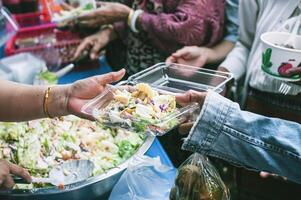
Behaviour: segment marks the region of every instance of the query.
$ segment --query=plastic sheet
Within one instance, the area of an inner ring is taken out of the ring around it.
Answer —
[[[0,9],[0,46],[1,46],[15,34],[19,28],[17,24],[13,19],[9,11],[3,7],[1,8]]]
[[[173,184],[176,172],[176,168],[166,166],[161,163],[159,157],[155,158],[151,158],[146,156],[135,156],[131,161],[127,169],[113,189],[109,200],[168,200],[169,196],[170,190]]]
[[[44,61],[28,53],[23,53],[4,58],[0,60],[0,79],[2,79],[28,84],[33,84],[34,79],[36,75],[37,74],[47,69],[46,65]]]
[[[175,181],[175,184],[171,191],[170,196],[170,200],[230,200],[229,192],[215,168],[205,156],[196,153],[192,155],[179,167],[177,177]]]

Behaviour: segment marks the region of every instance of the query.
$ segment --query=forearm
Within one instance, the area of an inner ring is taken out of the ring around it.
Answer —
[[[229,72],[233,74],[235,79],[237,80],[243,77],[243,76],[246,72],[247,68],[247,61],[249,54],[249,49],[241,43],[239,42],[237,42],[234,47],[226,57],[226,59],[221,63],[221,67],[225,69]]]
[[[258,1],[251,0],[253,1],[239,1],[239,29],[238,40],[236,43],[234,48],[229,54],[225,60],[221,65],[234,75],[235,79],[239,79],[243,77],[247,70],[247,62],[251,48],[252,47],[256,31],[259,11]]]
[[[210,49],[210,54],[209,54],[207,63],[209,64],[213,64],[222,62],[233,48],[235,44],[227,40],[224,40],[218,44]]]
[[[216,94],[209,92],[204,104],[200,117],[191,132],[189,136],[185,141],[183,148],[187,150],[196,151],[211,156],[223,159],[237,165],[261,171],[265,171],[277,174],[286,177],[290,180],[301,183],[301,170],[296,170],[301,164],[301,148],[300,144],[301,138],[301,125],[296,123],[278,119],[269,118],[240,110],[238,104],[232,102]]]
[[[187,1],[180,1],[180,2],[175,9],[167,13],[161,13],[157,14],[144,12],[140,17],[138,27],[141,27],[144,31],[148,33],[148,36],[156,47],[165,52],[171,53],[184,46],[211,46],[217,43],[221,38],[223,33],[224,17],[224,5],[223,1],[200,1],[191,0]],[[204,12],[200,12],[201,9]]]
[[[46,117],[44,112],[43,105],[45,93],[47,87],[43,86],[32,86],[19,84],[7,81],[0,81],[0,121],[20,121],[29,120]],[[67,86],[54,86],[49,94],[48,105],[47,103],[49,114],[54,117],[57,116],[67,115],[67,98],[66,100],[68,90]]]

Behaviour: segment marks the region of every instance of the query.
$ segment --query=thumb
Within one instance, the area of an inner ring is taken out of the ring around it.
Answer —
[[[189,90],[189,91],[183,94],[180,94],[176,96],[176,100],[180,103],[189,103],[196,102],[200,104],[201,105],[203,105],[205,99],[207,94],[206,92],[198,92],[191,90]]]
[[[120,80],[124,77],[126,71],[124,70],[126,69],[122,69],[116,72],[106,73],[108,74],[97,76],[95,78],[96,80],[99,84],[104,85],[111,83],[116,82]]]
[[[189,52],[187,48],[188,47],[185,47],[181,49],[172,54],[174,57],[185,57],[189,56]]]
[[[175,57],[171,55],[171,56],[167,58],[165,62],[168,64],[175,63],[176,63],[176,58]]]

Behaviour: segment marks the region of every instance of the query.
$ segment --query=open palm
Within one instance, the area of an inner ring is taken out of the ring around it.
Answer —
[[[69,90],[67,106],[68,110],[71,114],[77,115],[83,117],[88,117],[83,115],[80,111],[81,109],[87,102],[103,92],[107,84],[108,84],[121,80],[125,73],[124,69],[121,70],[117,72],[114,72],[103,75],[97,76],[91,78],[80,80],[71,85],[70,89]]]

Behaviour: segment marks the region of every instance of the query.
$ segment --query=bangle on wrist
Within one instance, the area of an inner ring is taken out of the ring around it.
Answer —
[[[136,23],[138,18],[143,12],[143,10],[137,9],[139,10],[135,10],[132,17],[131,16],[130,26],[131,30],[136,33],[140,32],[139,31],[136,27]]]
[[[127,19],[127,23],[129,27],[131,26],[131,22],[134,12],[134,11],[135,10],[131,9]]]
[[[52,88],[53,87],[48,87],[45,92],[43,102],[43,110],[46,117],[51,118],[52,118],[50,114],[49,113],[49,108],[48,110],[49,102],[50,95]]]

